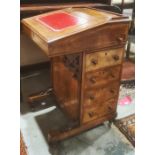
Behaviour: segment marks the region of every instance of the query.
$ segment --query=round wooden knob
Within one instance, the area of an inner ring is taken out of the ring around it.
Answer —
[[[65,55],[63,58],[64,63],[68,62],[67,61],[67,57]]]
[[[75,73],[71,76],[76,79],[78,77],[76,73]]]
[[[116,62],[117,61],[119,60],[119,56],[118,55],[114,55],[113,58]]]
[[[115,91],[111,89],[110,91],[113,95]]]
[[[89,112],[88,115],[89,113],[89,117],[93,117],[94,116],[94,112]]]
[[[91,83],[94,83],[92,84],[96,83],[96,79],[95,78],[92,78],[90,79]]]
[[[94,100],[96,98],[92,95],[88,98],[90,98],[90,100]]]
[[[91,62],[93,65],[97,65],[98,63],[99,62],[95,59],[92,59]]]
[[[109,105],[108,107],[108,110],[111,111],[112,111],[112,109]]]
[[[110,75],[113,79],[115,76],[112,72]]]
[[[123,37],[119,37],[118,36],[117,41],[122,43],[124,41]]]

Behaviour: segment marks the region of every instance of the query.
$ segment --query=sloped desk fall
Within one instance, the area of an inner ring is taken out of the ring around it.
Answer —
[[[23,30],[47,55],[51,60],[51,69],[53,88],[53,92],[57,100],[57,104],[71,121],[77,124],[64,131],[50,131],[48,137],[49,141],[52,142],[62,140],[94,127],[108,120],[111,121],[116,117],[116,108],[119,92],[120,81],[122,66],[125,44],[127,40],[129,25],[129,18],[119,14],[87,8],[69,8],[67,9],[51,12],[28,18],[22,20]]]

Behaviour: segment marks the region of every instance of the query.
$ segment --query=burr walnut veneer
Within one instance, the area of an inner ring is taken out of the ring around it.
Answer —
[[[50,131],[48,137],[50,141],[55,142],[69,137],[94,127],[105,121],[112,121],[116,116],[116,107],[118,98],[122,65],[125,44],[127,40],[129,25],[129,18],[125,16],[107,11],[101,11],[96,9],[84,8],[69,8],[62,10],[56,11],[43,14],[28,18],[22,20],[23,26],[23,30],[46,54],[51,60],[51,69],[53,88],[53,93],[57,100],[57,104],[62,110],[73,124],[68,130],[60,131]]]

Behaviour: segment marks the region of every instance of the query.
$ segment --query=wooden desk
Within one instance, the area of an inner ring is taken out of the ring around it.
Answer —
[[[49,141],[52,142],[62,140],[94,127],[108,120],[111,121],[116,117],[116,107],[119,93],[119,89],[121,74],[124,49],[127,38],[129,26],[129,18],[119,14],[87,8],[69,8],[61,10],[47,13],[22,20],[24,32],[47,54],[51,61],[51,69],[53,88],[53,93],[57,99],[57,104],[73,123],[69,129],[62,131],[50,131],[48,137]]]

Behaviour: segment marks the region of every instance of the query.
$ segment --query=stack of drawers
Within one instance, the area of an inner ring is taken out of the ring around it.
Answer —
[[[118,98],[119,88],[120,84],[121,66],[123,58],[124,48],[122,47],[123,48],[118,48],[107,50],[86,54],[85,61],[85,78],[84,93],[83,112],[83,116],[82,123],[87,123],[102,117],[106,117],[108,115],[115,114],[116,110],[116,106]]]

